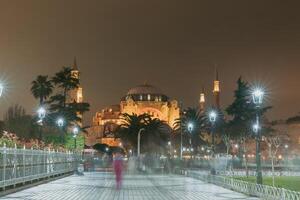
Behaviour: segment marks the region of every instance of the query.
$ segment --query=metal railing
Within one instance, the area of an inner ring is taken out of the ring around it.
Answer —
[[[245,181],[239,180],[232,178],[221,176],[215,176],[207,174],[200,173],[193,171],[189,170],[185,172],[185,175],[194,178],[223,187],[234,191],[246,194],[250,196],[254,196],[267,200],[300,200],[300,192],[293,191],[282,188],[272,187],[273,186],[262,185],[254,183],[250,183]]]
[[[8,148],[4,145],[5,146],[0,148],[0,188],[4,189],[9,186],[15,186],[18,184],[24,184],[27,182],[38,180],[50,177],[64,174],[69,173],[74,171],[76,167],[80,157],[76,154],[69,152],[58,152],[50,149],[44,150],[22,149],[18,149],[15,145],[15,148]]]

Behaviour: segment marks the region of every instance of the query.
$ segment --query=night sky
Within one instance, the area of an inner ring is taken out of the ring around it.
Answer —
[[[159,87],[169,96],[182,101],[187,106],[196,106],[202,86],[204,86],[210,101],[215,64],[218,66],[221,83],[221,99],[223,107],[227,106],[232,100],[236,80],[241,75],[250,82],[263,84],[268,92],[267,104],[275,106],[268,116],[272,119],[281,119],[296,115],[300,110],[300,21],[299,6],[286,1],[244,0],[231,1],[227,0],[210,1],[144,0],[99,0],[95,1],[89,0],[35,0],[0,0],[0,76],[9,87],[0,102],[0,115],[12,104],[18,103],[24,106],[29,114],[35,110],[37,103],[30,94],[30,82],[39,74],[47,74],[51,75],[63,66],[71,65],[75,55],[81,72],[85,100],[91,103],[91,112],[86,115],[86,122],[90,121],[91,116],[106,105],[116,104],[129,88],[146,81]]]

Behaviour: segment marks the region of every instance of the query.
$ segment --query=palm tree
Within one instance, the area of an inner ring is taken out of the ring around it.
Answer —
[[[31,91],[33,95],[36,99],[39,99],[40,105],[43,105],[45,100],[50,96],[53,91],[53,86],[50,80],[48,80],[48,76],[44,76],[40,75],[35,79],[37,80],[32,81],[32,84]]]
[[[207,121],[206,117],[199,112],[197,108],[192,108],[188,107],[190,108],[185,109],[182,114],[180,118],[176,119],[174,124],[174,128],[177,133],[181,130],[183,135],[183,142],[186,146],[187,144],[189,139],[190,139],[192,143],[192,147],[194,148],[196,153],[196,151],[198,146],[204,143],[202,139],[202,133],[207,127]],[[191,132],[188,131],[188,124],[192,124],[193,128]],[[178,141],[180,135],[176,133],[176,141]]]
[[[142,129],[144,129],[141,139],[142,149],[145,152],[160,152],[166,145],[167,139],[168,141],[169,135],[170,130],[167,124],[160,120],[156,118],[152,118],[150,115],[146,114],[139,115],[135,114],[129,115],[131,114],[123,114],[122,117],[123,121],[120,127],[116,130],[118,137],[120,137],[125,147],[129,148],[130,147],[136,149],[137,147],[137,140],[138,132]]]
[[[72,75],[72,68],[68,67],[63,67],[61,71],[57,72],[53,78],[52,77],[52,81],[57,88],[60,89],[57,94],[54,95],[50,97],[50,109],[53,121],[54,120],[55,120],[60,116],[64,116],[65,119],[67,124],[72,124],[76,123],[77,124],[82,121],[81,116],[79,113],[82,114],[87,111],[89,111],[89,107],[90,107],[89,103],[83,102],[68,102],[68,96],[70,92],[71,91],[79,87],[79,79],[76,77]]]
[[[141,115],[133,114],[132,115],[125,113],[126,114],[122,114],[122,123],[118,129],[116,130],[117,136],[121,139],[125,146],[136,148],[137,140],[137,135],[140,129],[145,128],[145,124],[144,123],[147,116],[146,114]]]
[[[67,97],[69,91],[73,89],[75,89],[79,87],[79,79],[73,76],[72,75],[72,68],[68,67],[63,67],[63,69],[55,74],[55,75],[52,79],[53,83],[59,88],[62,89],[63,93],[64,94],[60,95],[60,100],[62,101],[64,109],[66,107]],[[58,96],[57,98],[59,98]]]
[[[170,139],[171,128],[163,121],[160,120],[156,118],[152,118],[148,116],[146,119],[145,124],[145,131],[143,136],[141,140],[142,146],[142,150],[148,152],[164,152],[166,149],[167,143]]]

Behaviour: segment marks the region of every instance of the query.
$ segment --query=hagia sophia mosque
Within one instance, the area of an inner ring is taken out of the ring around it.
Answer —
[[[114,136],[113,131],[123,122],[121,117],[123,113],[131,114],[136,114],[138,115],[146,113],[165,122],[172,128],[174,125],[175,120],[179,118],[180,112],[180,106],[178,100],[172,99],[161,91],[161,89],[152,85],[146,83],[129,89],[127,93],[120,98],[121,99],[119,103],[114,105],[109,106],[97,112],[93,118],[92,125],[87,136],[85,142],[87,146],[91,146],[97,143],[104,144],[111,146],[118,146],[119,142]],[[213,93],[215,101],[215,106],[219,107],[220,103],[219,102],[220,96],[219,98],[220,90],[218,75],[214,82],[214,88]],[[199,102],[199,106],[200,112],[205,110],[205,95],[203,91],[200,94]]]
[[[146,113],[167,123],[172,128],[174,127],[174,123],[177,118],[179,118],[181,108],[178,101],[176,99],[172,99],[159,88],[149,84],[142,84],[129,89],[125,95],[120,95],[120,101],[116,104],[108,106],[98,111],[94,116],[90,127],[87,134],[85,134],[85,146],[92,146],[97,143],[104,144],[111,146],[118,146],[120,142],[114,135],[114,131],[122,122],[122,114],[126,113],[129,114],[136,114],[138,115]],[[300,149],[300,135],[298,134],[300,130],[300,123],[293,123],[289,124],[284,120],[280,120],[274,127],[276,134],[287,135],[290,141],[289,144],[289,150],[291,153],[296,152]],[[213,102],[208,105],[220,109],[220,82],[217,70],[216,71],[212,87]],[[82,86],[72,91],[70,95],[71,101],[82,102],[83,98],[83,91]],[[206,107],[206,95],[203,89],[200,93],[198,106],[199,112],[203,112]],[[73,75],[80,79],[80,75],[76,61],[74,59],[73,70]]]

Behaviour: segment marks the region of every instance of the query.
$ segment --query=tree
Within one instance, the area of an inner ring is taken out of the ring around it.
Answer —
[[[272,183],[273,187],[275,186],[275,182],[274,165],[274,158],[275,158],[280,146],[281,146],[283,142],[281,137],[277,135],[273,136],[265,137],[264,141],[267,143],[269,150],[269,154],[271,158],[272,174]]]
[[[252,124],[255,122],[257,111],[261,119],[266,111],[272,107],[263,107],[258,111],[252,101],[251,91],[248,83],[242,80],[241,76],[237,82],[237,88],[234,93],[234,100],[232,104],[227,107],[226,112],[231,118],[225,127],[232,138],[238,141],[240,147],[242,146],[242,142],[247,140],[248,138],[252,136]],[[242,164],[243,155],[242,148],[239,148],[239,157]],[[267,131],[263,127],[262,132]]]
[[[40,75],[38,76],[37,76],[36,80],[32,81],[32,84],[31,91],[34,97],[39,100],[40,105],[43,105],[45,100],[50,96],[53,91],[53,86],[51,81],[49,79],[48,81],[48,76],[44,76]]]
[[[82,121],[81,116],[84,112],[88,112],[90,107],[89,103],[83,102],[69,102],[69,93],[73,90],[79,87],[79,78],[72,76],[72,68],[68,67],[63,67],[63,69],[55,74],[55,75],[52,79],[52,81],[57,88],[57,92],[55,95],[51,96],[49,101],[51,114],[50,112],[49,123],[55,124],[57,118],[63,116],[67,124],[77,124]]]
[[[17,104],[16,105],[9,107],[5,115],[4,120],[4,129],[9,132],[14,133],[19,137],[23,139],[36,138],[38,134],[38,126],[35,122],[34,118],[31,116],[26,114],[25,109],[21,106]]]
[[[68,92],[79,87],[79,79],[73,76],[72,73],[72,68],[70,67],[63,67],[63,69],[55,74],[55,75],[52,79],[52,81],[58,88],[62,90],[62,94],[56,95],[57,98],[54,100],[59,100],[62,104],[63,108],[65,108],[67,103],[67,98]]]
[[[166,148],[167,141],[171,140],[170,139],[170,134],[171,130],[169,126],[164,122],[156,118],[152,118],[149,116],[147,116],[145,122],[145,131],[143,136],[141,140],[142,148],[143,151],[151,152],[155,153],[156,152],[163,152]]]
[[[204,144],[203,135],[202,136],[203,130],[207,130],[207,120],[205,116],[201,114],[197,108],[192,108],[188,107],[190,108],[185,109],[182,114],[180,118],[176,119],[174,124],[174,128],[177,133],[179,132],[180,134],[176,134],[178,140],[182,130],[183,136],[183,142],[186,146],[189,142],[187,141],[190,141],[195,153],[197,152],[197,150],[198,146]],[[191,133],[189,133],[188,128],[189,124],[191,124],[193,128]]]
[[[169,138],[170,128],[162,121],[156,118],[152,118],[150,115],[146,114],[139,115],[135,114],[130,115],[126,113],[122,115],[122,123],[120,127],[116,130],[117,136],[121,138],[124,147],[130,148],[137,149],[137,141],[138,133],[141,129],[145,129],[142,133],[141,142],[141,147],[143,151],[150,152],[155,152],[157,153],[162,151],[165,149],[166,143]]]

